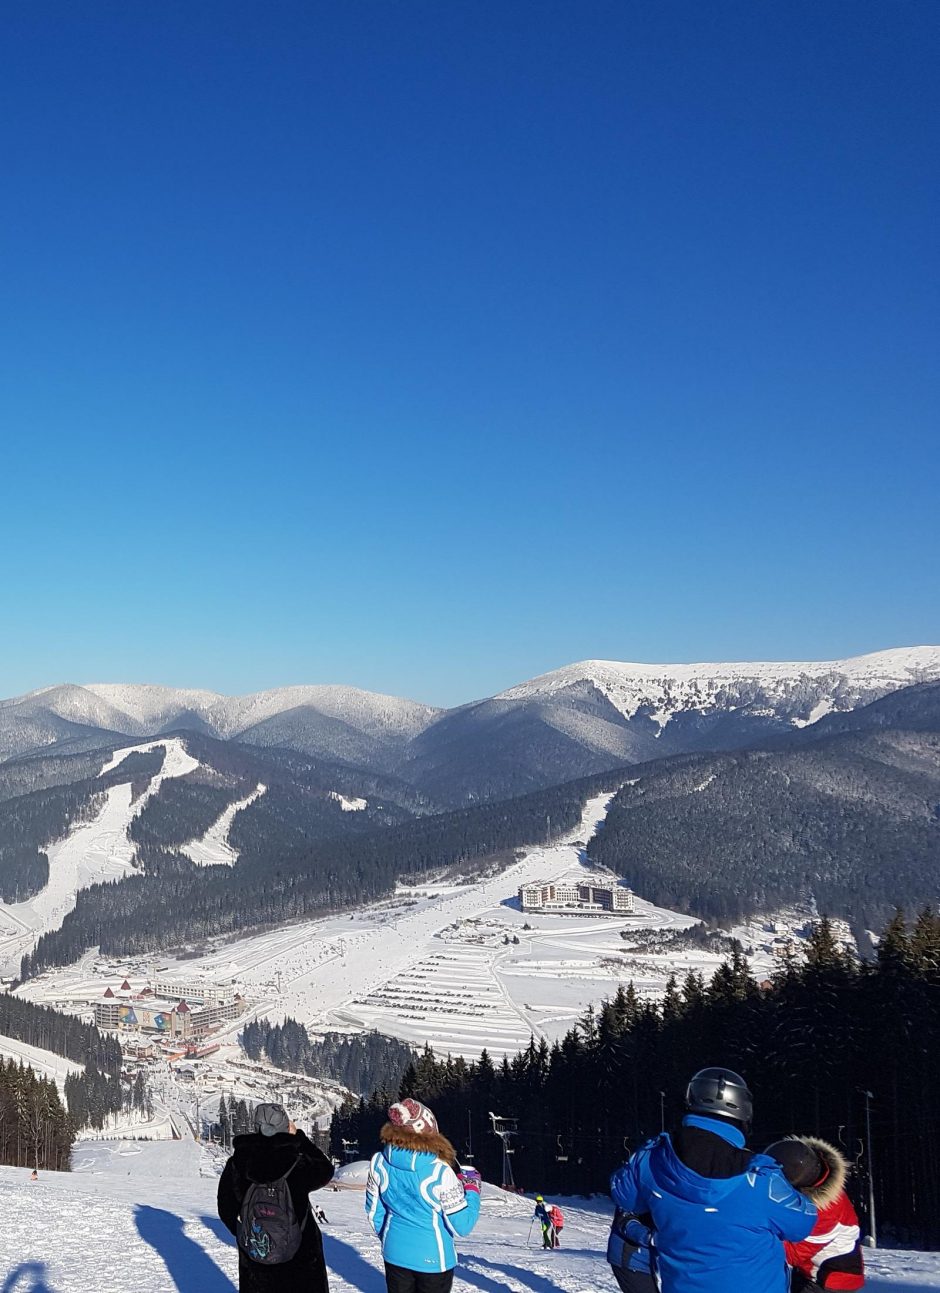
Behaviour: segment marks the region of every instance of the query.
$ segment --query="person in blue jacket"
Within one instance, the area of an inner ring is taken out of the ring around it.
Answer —
[[[652,1271],[651,1232],[644,1220],[617,1207],[615,1212],[608,1240],[607,1261],[622,1293],[657,1293],[657,1288]]]
[[[366,1213],[382,1245],[388,1293],[450,1293],[457,1261],[454,1237],[469,1235],[478,1220],[480,1205],[480,1179],[477,1171],[460,1171],[452,1144],[440,1133],[432,1111],[415,1099],[405,1099],[391,1106],[388,1120],[379,1135],[384,1147],[371,1160],[365,1200]]]
[[[689,1083],[686,1099],[687,1112],[674,1136],[665,1132],[641,1148],[611,1178],[611,1193],[616,1205],[629,1213],[650,1215],[656,1268],[663,1293],[786,1293],[788,1276],[782,1241],[798,1242],[809,1234],[816,1219],[816,1207],[790,1185],[775,1159],[745,1149],[745,1134],[751,1122],[754,1102],[743,1078],[726,1068],[707,1068],[696,1074]]]

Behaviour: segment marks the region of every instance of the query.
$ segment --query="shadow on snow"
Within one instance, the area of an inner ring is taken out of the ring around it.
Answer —
[[[233,1293],[235,1286],[211,1259],[204,1249],[185,1233],[183,1220],[173,1213],[143,1205],[135,1207],[135,1219],[138,1233],[161,1257],[178,1293]]]

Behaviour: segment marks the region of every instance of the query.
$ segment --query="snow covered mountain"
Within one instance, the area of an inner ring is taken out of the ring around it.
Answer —
[[[405,778],[442,805],[509,796],[617,766],[677,753],[740,748],[771,735],[811,727],[828,715],[842,715],[911,685],[940,679],[940,646],[895,649],[838,661],[654,665],[592,660],[573,664],[510,688],[493,697],[445,711],[421,703],[342,686],[290,686],[232,698],[202,690],[126,684],[58,685],[0,703],[0,761],[59,745],[72,750],[101,747],[116,733],[140,739],[183,729],[245,744],[284,748]]]
[[[0,759],[15,757],[66,740],[73,746],[102,745],[101,732],[148,738],[176,729],[194,730],[223,740],[237,737],[246,743],[293,748],[308,753],[369,764],[390,764],[397,749],[434,721],[439,711],[423,704],[343,686],[290,686],[232,698],[209,691],[131,684],[63,684],[0,702]]]
[[[940,679],[940,646],[897,649],[840,661],[821,662],[654,665],[593,661],[571,665],[508,689],[493,698],[446,713],[410,742],[404,773],[431,795],[456,801],[513,794],[621,764],[642,762],[673,754],[742,748],[771,736],[810,727],[826,715],[855,710],[901,688]]]
[[[796,727],[816,722],[824,713],[854,709],[898,688],[940,678],[940,647],[923,646],[888,650],[841,660],[818,662],[760,662],[651,665],[605,661],[587,661],[561,668],[499,693],[496,700],[528,700],[540,697],[555,698],[587,684],[594,686],[626,718],[645,717],[661,731],[682,712],[710,713],[746,711],[754,715],[786,719]]]

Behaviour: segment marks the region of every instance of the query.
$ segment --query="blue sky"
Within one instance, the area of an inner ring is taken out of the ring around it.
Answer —
[[[458,703],[580,657],[655,660],[828,657],[940,639],[937,308],[940,7],[932,0],[610,2],[222,0],[79,4],[33,0],[4,8],[0,46],[0,141],[5,187],[0,245],[0,538],[3,554],[0,696],[59,681],[156,681],[242,691],[292,682],[341,681],[442,703]]]

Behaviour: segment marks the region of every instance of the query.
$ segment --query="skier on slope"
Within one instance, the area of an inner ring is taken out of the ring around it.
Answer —
[[[218,1187],[218,1212],[222,1221],[239,1242],[239,1293],[328,1293],[328,1278],[324,1259],[321,1233],[311,1213],[309,1193],[326,1185],[333,1176],[333,1164],[294,1124],[280,1104],[264,1103],[254,1110],[254,1133],[235,1136],[233,1153],[225,1165]],[[261,1199],[261,1209],[277,1209],[281,1214],[281,1224],[268,1227],[269,1234],[264,1234],[263,1212],[259,1210],[258,1238],[261,1242],[252,1250],[249,1231],[259,1186],[269,1188],[269,1199]],[[294,1253],[285,1260],[278,1260],[277,1241],[290,1233],[294,1234]]]
[[[832,1145],[816,1137],[788,1137],[769,1146],[765,1153],[780,1163],[788,1180],[818,1208],[818,1218],[810,1235],[801,1242],[785,1243],[786,1257],[792,1269],[791,1293],[802,1293],[817,1289],[836,1290],[858,1290],[864,1286],[864,1267],[858,1218],[845,1189],[848,1165],[842,1153]]]
[[[407,1098],[389,1107],[389,1119],[379,1134],[384,1147],[371,1160],[364,1205],[370,1222],[381,1241],[388,1293],[450,1293],[457,1261],[454,1237],[468,1235],[476,1224],[480,1209],[480,1174],[471,1168],[460,1170],[452,1144],[440,1133],[433,1113],[418,1100]]]
[[[817,1216],[816,1207],[790,1185],[776,1160],[745,1149],[745,1135],[752,1117],[753,1101],[744,1079],[726,1068],[707,1068],[693,1075],[686,1093],[687,1112],[675,1134],[664,1133],[642,1147],[611,1178],[611,1193],[617,1206],[630,1213],[651,1216],[656,1269],[663,1293],[786,1293],[788,1276],[782,1241],[800,1242],[810,1234]]]
[[[547,1208],[543,1198],[540,1194],[536,1196],[536,1204],[533,1219],[538,1219],[541,1226],[543,1245],[543,1249],[553,1249],[559,1246],[557,1232],[551,1213],[551,1209]]]

